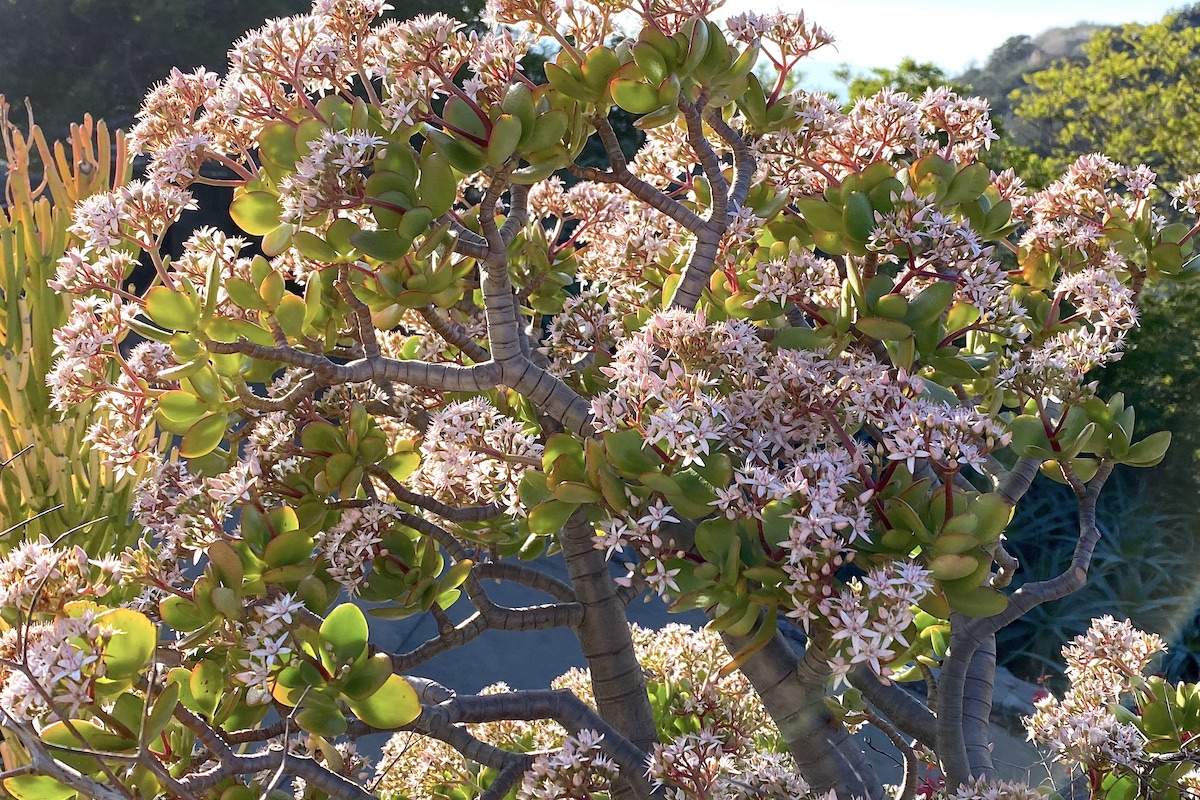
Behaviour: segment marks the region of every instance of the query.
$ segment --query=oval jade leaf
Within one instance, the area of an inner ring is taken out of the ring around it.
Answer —
[[[351,700],[360,700],[368,698],[376,692],[385,684],[392,674],[392,664],[390,656],[382,652],[377,652],[367,659],[353,666],[348,675],[342,689],[342,694]]]
[[[192,602],[176,595],[170,595],[159,602],[159,611],[161,620],[175,631],[186,632],[197,630],[209,622],[209,618]]]
[[[166,416],[176,422],[192,424],[207,412],[209,406],[194,394],[180,390],[173,390],[165,393],[158,398],[161,411]]]
[[[41,775],[19,775],[4,779],[3,787],[7,793],[16,800],[67,800],[76,796],[76,791],[53,778]]]
[[[292,235],[292,245],[307,258],[323,262],[335,262],[338,258],[338,253],[329,243],[320,237],[308,231],[301,230]]]
[[[663,103],[660,102],[655,88],[644,82],[627,79],[615,79],[609,85],[609,90],[614,102],[625,111],[635,114],[644,114],[662,107]]]
[[[411,243],[404,240],[393,231],[381,230],[362,230],[349,236],[349,241],[359,250],[363,253],[384,262],[393,261],[404,255],[408,250]]]
[[[369,636],[368,624],[364,614],[358,607],[349,602],[338,606],[329,613],[319,629],[320,638],[331,650],[335,660],[339,663],[349,663],[355,661],[365,650]]]
[[[549,500],[540,504],[530,511],[528,520],[531,531],[536,534],[545,535],[553,534],[560,530],[577,507],[577,504],[555,500]]]
[[[214,713],[224,691],[226,680],[219,665],[211,661],[204,660],[199,662],[193,669],[189,677],[188,687],[192,704],[189,708],[208,717]]]
[[[280,225],[280,220],[283,210],[276,195],[263,191],[252,191],[235,198],[229,208],[230,216],[241,229],[251,235],[262,236],[276,230]]]
[[[335,709],[313,707],[309,706],[300,711],[295,718],[296,723],[304,730],[310,733],[329,739],[339,736],[347,730],[347,723],[341,712]]]
[[[179,448],[179,454],[185,458],[195,458],[204,456],[215,450],[221,442],[226,432],[227,414],[213,414],[199,420],[192,425],[184,435]]]
[[[136,746],[136,741],[110,732],[87,720],[75,719],[70,721],[70,729],[63,720],[54,721],[40,731],[40,738],[43,743],[69,749],[79,748],[81,745],[91,749],[110,752],[122,752]],[[95,768],[95,761],[89,756],[79,753],[71,753],[61,751],[54,754],[56,758],[86,774],[88,770]]]
[[[126,608],[114,608],[97,616],[97,623],[112,629],[113,633],[104,649],[103,661],[105,665],[107,678],[117,680],[133,675],[144,667],[154,654],[158,639],[158,632],[153,622],[143,614],[135,610]]]
[[[291,168],[300,157],[295,141],[295,129],[292,123],[280,121],[266,126],[260,132],[258,138],[259,149],[262,158],[274,164]]]
[[[357,718],[369,725],[378,729],[389,730],[405,725],[415,720],[421,711],[420,703],[415,691],[400,675],[392,674],[377,692],[361,701],[353,701],[349,703],[350,708]]]
[[[968,554],[948,553],[933,558],[928,565],[935,578],[940,581],[949,581],[965,577],[975,571],[979,566],[979,559]]]
[[[413,473],[420,464],[420,453],[412,451],[392,454],[382,461],[382,465],[397,481],[404,481]]]
[[[194,329],[198,321],[199,309],[186,295],[163,286],[157,286],[149,290],[145,296],[145,312],[154,323],[168,330],[187,331]]]

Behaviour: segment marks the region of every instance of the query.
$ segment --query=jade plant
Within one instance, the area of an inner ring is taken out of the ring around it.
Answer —
[[[271,21],[233,45],[227,74],[176,71],[148,94],[131,142],[151,159],[147,177],[81,200],[52,287],[75,298],[47,379],[56,408],[95,403],[94,449],[119,469],[153,468],[132,503],[146,540],[110,560],[30,539],[0,564],[6,632],[0,643],[5,789],[20,800],[160,796],[235,799],[268,796],[519,798],[915,797],[923,761],[944,778],[922,791],[944,797],[1036,797],[1035,788],[998,781],[987,722],[997,633],[1035,607],[1081,589],[1097,545],[1096,500],[1115,465],[1152,466],[1165,455],[1169,434],[1141,435],[1121,397],[1098,397],[1093,370],[1119,358],[1145,284],[1196,273],[1195,226],[1166,223],[1152,171],[1088,155],[1042,193],[978,161],[994,138],[985,103],[941,88],[919,97],[884,90],[844,111],[830,96],[787,88],[794,67],[831,37],[799,14],[750,12],[715,21],[710,0],[494,0],[482,33],[440,15],[376,24],[383,0],[318,0],[306,15]],[[1058,755],[1116,798],[1146,775],[1178,789],[1182,776],[1155,771],[1165,758],[1188,763],[1184,736],[1162,739],[1163,729],[1112,691],[1090,705],[1069,702],[1038,730],[1099,730]],[[413,672],[486,631],[572,630],[587,667],[544,689],[457,694]],[[1037,475],[1069,485],[1080,510],[1074,552],[1051,578],[1009,587],[1020,566],[1005,548],[1004,528]],[[200,228],[173,260],[160,247],[199,182],[232,186],[236,233]],[[624,609],[643,590],[709,615],[708,631],[637,644]],[[900,785],[885,787],[850,732],[865,724],[880,729],[904,755]],[[409,650],[385,650],[371,628],[426,613],[438,632]],[[627,159],[608,119],[615,107],[635,117],[647,143]],[[538,83],[520,73],[520,56],[541,36],[557,48]],[[494,580],[543,593],[543,605],[506,608],[489,593]],[[373,777],[359,738],[397,731]],[[1200,177],[1174,189],[1175,204],[1192,219],[1200,205]],[[1137,642],[1115,623],[1097,629],[1109,653]],[[154,266],[147,289],[125,283],[139,256]],[[575,163],[590,139],[605,148],[607,166]],[[565,560],[567,582],[536,568],[547,553]],[[136,587],[136,601],[111,601],[113,587]],[[800,654],[784,638],[789,627],[805,634]],[[630,569],[614,576],[608,561],[619,552]],[[925,681],[923,700],[904,685]]]

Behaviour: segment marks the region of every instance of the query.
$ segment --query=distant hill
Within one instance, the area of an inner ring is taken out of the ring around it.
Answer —
[[[992,52],[982,66],[972,66],[953,78],[954,84],[970,86],[973,93],[987,98],[992,105],[993,115],[1002,118],[1007,127],[1012,121],[1010,94],[1013,90],[1024,86],[1023,75],[1040,70],[1058,60],[1075,60],[1083,58],[1083,45],[1103,26],[1082,22],[1072,26],[1053,28],[1034,36],[1022,35],[1011,37]]]

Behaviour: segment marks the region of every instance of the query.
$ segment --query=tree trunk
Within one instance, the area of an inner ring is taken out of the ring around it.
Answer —
[[[624,603],[618,598],[604,553],[593,546],[593,528],[582,511],[576,511],[561,531],[560,538],[568,572],[578,601],[584,608],[583,620],[576,631],[590,671],[598,713],[630,741],[649,754],[658,740],[655,723],[641,666],[636,657]],[[618,787],[614,797],[639,797],[631,786]],[[644,775],[632,782],[646,784]]]
[[[777,725],[800,772],[815,792],[822,793],[835,789],[840,799],[857,797],[878,800],[883,797],[883,787],[859,746],[825,705],[825,689],[829,674],[825,659],[811,647],[800,660],[778,632],[771,641],[743,664],[741,670],[758,692],[768,713]],[[736,654],[748,644],[748,638],[725,635],[724,639],[731,654]]]

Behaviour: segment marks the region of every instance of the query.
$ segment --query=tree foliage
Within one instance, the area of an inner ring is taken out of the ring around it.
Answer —
[[[847,64],[835,71],[835,78],[846,85],[848,98],[852,101],[874,96],[883,88],[904,92],[913,97],[920,97],[927,89],[946,86],[962,93],[966,93],[967,87],[954,85],[945,71],[932,62],[919,62],[911,57],[905,57],[895,68],[875,67],[866,74],[855,74]]]
[[[1035,152],[1028,169],[1029,178],[1042,183],[1082,153],[1103,152],[1127,163],[1145,163],[1159,174],[1161,180],[1169,186],[1186,176],[1200,153],[1194,132],[1200,122],[1200,28],[1185,24],[1184,17],[1175,13],[1152,25],[1133,24],[1098,31],[1085,47],[1085,60],[1058,64],[1027,76],[1028,88],[1019,89],[1013,96],[1014,114],[1027,128],[1022,138]]]
[[[1147,467],[1162,461],[1170,434],[1136,435],[1124,398],[1096,396],[1092,371],[1118,358],[1146,283],[1191,274],[1195,229],[1163,222],[1151,173],[1088,155],[1040,194],[979,161],[993,135],[985,104],[941,87],[916,98],[886,90],[842,110],[826,96],[786,90],[786,74],[830,36],[797,14],[737,14],[718,26],[687,0],[636,7],[637,38],[614,37],[612,4],[494,2],[492,17],[557,40],[561,49],[536,82],[515,70],[529,40],[501,27],[474,36],[441,15],[374,27],[381,0],[339,0],[253,31],[235,45],[229,74],[175,72],[147,97],[131,142],[151,159],[146,179],[92,195],[74,207],[72,239],[49,285],[74,299],[47,381],[55,408],[95,402],[91,447],[114,470],[153,465],[131,509],[148,535],[116,560],[30,538],[0,562],[0,712],[4,790],[19,800],[278,797],[285,777],[301,797],[594,798],[883,798],[886,790],[849,730],[872,723],[904,754],[903,799],[915,796],[922,757],[945,777],[938,798],[1037,798],[1038,789],[998,780],[987,721],[998,632],[1031,610],[1082,588],[1098,544],[1097,499],[1115,466]],[[1072,691],[1040,706],[1030,734],[1112,800],[1191,786],[1176,757],[1200,722],[1200,693],[1141,676],[1160,642],[1108,618],[1071,647]],[[553,629],[574,631],[586,666],[545,689],[458,694],[415,674],[428,660],[488,632]],[[1010,590],[1017,565],[1002,534],[1039,472],[1070,486],[1079,509],[1074,551],[1051,577]],[[163,240],[205,182],[234,186],[230,215],[246,236],[196,230],[176,259],[161,255]],[[632,630],[625,604],[645,590],[711,618],[706,632]],[[380,649],[379,624],[429,613],[438,632],[406,652]],[[633,116],[647,141],[631,160],[610,124],[614,106]],[[494,601],[493,580],[540,591],[547,603],[511,609]],[[376,732],[396,733],[373,779],[355,743]],[[1175,199],[1191,218],[1200,213],[1200,175],[1181,184]],[[569,581],[549,577],[525,562],[561,553]],[[148,288],[126,283],[140,252],[154,263]],[[606,164],[578,163],[590,139],[599,140]],[[781,76],[765,87],[752,70],[763,57]],[[923,701],[903,687],[938,670]],[[607,560],[620,551],[631,569],[614,579]],[[787,625],[804,632],[801,653],[781,633]],[[233,177],[211,178],[200,167],[213,160]]]

